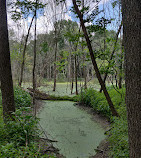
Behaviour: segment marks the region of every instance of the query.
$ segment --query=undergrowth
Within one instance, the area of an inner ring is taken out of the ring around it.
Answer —
[[[80,95],[80,103],[84,104],[85,106],[89,106],[99,113],[104,115],[105,116],[112,122],[111,125],[111,129],[107,134],[109,135],[110,149],[110,154],[109,156],[113,158],[117,158],[121,157],[128,158],[129,156],[128,136],[127,118],[126,115],[125,96],[125,88],[116,90],[110,87],[108,91],[110,96],[117,111],[120,116],[119,118],[113,117],[111,113],[111,111],[105,97],[103,93],[98,93],[100,92],[93,90],[95,89],[90,88],[86,90],[82,90],[81,94]]]
[[[3,121],[2,116],[2,106],[0,103],[0,158],[31,158],[38,157],[36,158],[45,157],[50,157],[52,156],[42,155],[39,148],[39,141],[38,143],[40,131],[37,126],[38,120],[37,118],[33,117],[31,107],[30,109],[31,102],[31,98],[29,94],[18,87],[15,87],[14,91],[15,93],[15,99],[16,111],[13,116],[14,117],[14,121],[10,120],[5,124]],[[0,94],[0,100],[1,98],[1,92]]]
[[[50,100],[55,101],[53,100],[62,101],[71,101],[78,102],[79,100],[79,96],[60,96],[50,95],[48,100]]]

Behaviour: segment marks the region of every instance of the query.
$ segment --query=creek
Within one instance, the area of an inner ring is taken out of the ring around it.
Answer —
[[[105,137],[104,133],[105,131],[100,124],[93,120],[92,121],[92,116],[85,111],[85,110],[81,109],[77,106],[74,106],[74,102],[66,101],[44,101],[44,106],[41,110],[38,117],[40,118],[40,123],[42,127],[46,132],[48,136],[49,140],[50,139],[58,141],[52,144],[61,151],[58,152],[63,155],[67,158],[88,158],[96,154],[95,150],[100,143]]]

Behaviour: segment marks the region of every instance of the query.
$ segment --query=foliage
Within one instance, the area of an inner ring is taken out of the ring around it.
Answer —
[[[16,105],[18,108],[14,114],[13,112],[14,122],[13,120],[9,121],[5,124],[3,123],[2,116],[2,109],[0,106],[0,157],[3,158],[7,157],[10,158],[29,157],[27,158],[40,157],[44,157],[39,151],[38,144],[36,143],[39,137],[39,131],[37,125],[38,121],[39,120],[34,117],[33,118],[31,108],[29,107],[31,103],[31,98],[28,94],[28,93],[24,91],[20,88],[19,87],[15,87],[15,101]],[[1,92],[0,95],[1,97]]]
[[[33,117],[32,114],[31,108],[27,107],[23,107],[19,109],[18,108],[14,114],[13,112],[14,116],[14,120],[8,121],[8,123],[4,125],[6,134],[5,133],[5,138],[7,141],[11,141],[15,143],[14,145],[17,146],[22,146],[26,144],[30,145],[35,138],[36,138],[38,131],[37,124],[38,120]]]
[[[17,108],[22,107],[29,107],[31,104],[31,97],[28,92],[25,91],[20,88],[21,87],[16,86],[14,89],[15,99],[15,104]]]
[[[129,157],[129,153],[128,136],[128,128],[127,124],[126,111],[125,114],[125,115],[119,118],[114,118],[114,123],[112,123],[112,127],[108,134],[110,135],[109,137],[110,147],[111,153],[110,151],[110,156],[113,158],[121,157],[125,157],[127,158]],[[125,105],[124,108],[125,109]],[[127,110],[123,110],[125,111]]]
[[[15,86],[14,89],[14,93],[15,97],[14,98],[15,100],[15,104],[16,108],[25,107],[29,107],[31,104],[31,100],[32,102],[31,97],[28,92],[25,91],[21,88],[17,86]],[[2,100],[1,99],[2,99],[1,95],[1,91],[0,93],[0,107],[1,107]]]
[[[37,151],[37,147],[33,145],[32,148],[27,147],[23,146],[21,147],[15,148],[13,143],[8,143],[4,146],[1,146],[0,153],[0,157],[3,158],[7,157],[10,158],[14,158],[12,157],[17,158],[22,157],[26,158],[25,157],[31,158],[36,157],[42,155]]]
[[[80,103],[82,103],[86,105],[86,106],[90,106],[94,108],[93,109],[102,114],[110,118],[111,117],[111,113],[107,102],[106,101],[105,96],[101,93],[98,92],[91,88],[90,89],[84,90],[81,91],[80,98]]]
[[[44,4],[38,1],[36,2],[28,0],[23,0],[25,1],[21,0],[17,0],[16,2],[13,2],[9,4],[11,6],[12,10],[11,12],[12,14],[11,18],[16,21],[17,20],[21,19],[23,17],[26,19],[31,13],[32,15],[35,10],[36,9],[41,12],[43,12],[43,10],[45,6]]]
[[[5,124],[0,126],[0,157],[19,157],[24,156],[24,157],[28,156],[29,157],[36,156],[40,153],[36,151],[38,150],[38,148],[36,142],[35,144],[35,140],[37,140],[39,133],[39,129],[38,131],[37,124],[38,120],[33,117],[31,111],[32,110],[28,107],[23,107],[19,109],[18,108],[14,114],[13,112],[14,122],[13,120],[9,121]]]

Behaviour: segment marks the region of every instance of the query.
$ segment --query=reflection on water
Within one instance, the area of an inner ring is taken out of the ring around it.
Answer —
[[[91,115],[89,114],[85,111],[77,107],[73,106],[73,102],[63,101],[46,101],[44,107],[41,111],[39,115],[39,118],[41,118],[40,123],[43,128],[47,133],[49,138],[58,141],[57,143],[54,143],[54,146],[60,149],[60,154],[64,155],[67,158],[87,158],[90,156],[94,155],[95,153],[94,149],[96,149],[100,142],[105,138],[104,133],[104,129],[102,129],[100,125],[95,122],[91,120]]]

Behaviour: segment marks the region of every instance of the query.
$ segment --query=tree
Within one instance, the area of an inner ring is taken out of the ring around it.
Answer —
[[[73,2],[74,7],[77,14],[80,20],[81,26],[84,33],[84,34],[87,44],[90,54],[94,69],[96,73],[96,75],[98,79],[103,91],[108,103],[110,108],[113,115],[114,116],[118,116],[118,114],[115,108],[114,107],[114,106],[110,97],[106,88],[105,84],[102,79],[101,76],[101,75],[98,68],[95,58],[95,55],[94,57],[92,46],[87,32],[86,28],[84,24],[83,15],[80,11],[77,4],[76,5],[76,0],[72,0]]]
[[[23,79],[23,75],[25,62],[25,57],[27,45],[28,39],[30,32],[30,28],[31,30],[32,24],[35,16],[35,14],[32,18],[30,25],[28,29],[28,32],[25,39],[24,47],[22,55],[23,56],[21,66],[20,78],[19,85],[21,87]]]
[[[32,69],[33,77],[32,75],[33,79],[33,103],[35,112],[35,116],[36,116],[36,112],[35,97],[36,83],[36,58],[37,54],[36,49],[37,43],[36,45],[37,41],[36,37],[37,38],[36,36],[38,35],[36,35],[37,33],[37,4],[38,0],[36,0],[35,13],[35,23],[34,38],[34,49],[33,64],[33,71]]]
[[[12,112],[14,112],[15,111],[14,100],[13,86],[12,75],[11,69],[10,56],[9,44],[8,33],[7,21],[6,4],[6,0],[0,0],[0,35],[0,69],[1,87],[2,96],[3,114],[3,115],[5,119],[7,116],[12,116]]]
[[[122,0],[122,4],[123,22],[123,37],[124,41],[125,59],[125,69],[126,67],[125,74],[126,94],[126,100],[128,119],[128,126],[129,140],[130,154],[130,158],[140,158],[141,156],[141,1],[137,0]]]
[[[23,0],[18,0],[16,1],[11,4],[12,12],[11,18],[16,22],[20,19],[27,19],[27,17],[32,15],[33,16],[28,29],[28,32],[25,39],[24,47],[22,55],[23,56],[21,66],[20,78],[19,82],[19,86],[23,85],[22,84],[23,79],[23,75],[25,63],[25,57],[27,46],[28,39],[30,34],[30,32],[35,16],[35,10],[38,9],[40,11],[46,6],[44,5],[40,2],[36,3],[36,1],[34,2],[33,0],[33,2],[28,0],[22,1]]]

